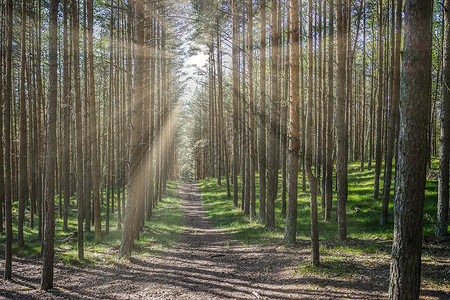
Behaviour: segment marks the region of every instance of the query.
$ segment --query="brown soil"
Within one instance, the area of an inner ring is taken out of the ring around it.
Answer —
[[[0,298],[15,299],[192,299],[221,299],[226,298],[243,299],[385,299],[388,281],[389,267],[388,255],[382,251],[369,256],[361,255],[343,256],[341,262],[343,270],[335,274],[302,271],[297,273],[298,265],[304,265],[309,259],[309,241],[301,241],[294,247],[286,247],[282,245],[258,246],[240,246],[228,235],[222,231],[213,228],[200,202],[201,197],[195,184],[180,184],[178,193],[183,200],[186,227],[177,246],[157,254],[139,255],[127,261],[121,260],[112,265],[86,266],[65,266],[58,262],[55,266],[55,290],[50,292],[38,291],[41,266],[40,260],[29,258],[15,258],[13,264],[13,281],[0,280]],[[450,266],[448,256],[439,257],[438,266],[424,264],[424,277],[428,272],[441,274],[448,279],[450,275]],[[422,292],[424,299],[450,299],[448,280],[444,291],[425,285]],[[0,269],[4,268],[3,259],[0,264]]]

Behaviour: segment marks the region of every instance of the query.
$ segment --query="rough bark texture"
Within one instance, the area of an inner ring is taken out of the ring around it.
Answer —
[[[317,202],[317,197],[319,181],[318,178],[313,175],[312,168],[312,154],[314,145],[313,134],[313,55],[312,37],[313,33],[312,14],[313,16],[312,0],[308,0],[308,5],[308,99],[307,104],[306,127],[306,144],[305,167],[306,173],[310,186],[310,206],[311,228],[311,238],[312,258],[312,262],[315,266],[319,265],[319,242],[318,225]]]
[[[57,108],[57,81],[53,79],[57,78],[57,28],[58,0],[50,0],[49,25],[49,79],[47,103],[46,143],[44,194],[44,207],[43,211],[44,219],[44,225],[42,246],[43,264],[43,268],[41,278],[41,290],[47,290],[53,288],[54,241],[55,226],[54,207],[55,185],[55,175],[57,152],[56,128]]]
[[[68,8],[68,0],[64,0],[63,11],[64,15],[63,48],[63,74],[64,78],[63,89],[63,137],[62,146],[63,144],[62,155],[62,189],[64,196],[63,230],[68,231],[68,218],[70,199],[70,126],[71,116],[70,86],[69,63],[67,30]]]
[[[337,137],[336,154],[336,158],[337,164],[336,168],[337,186],[337,209],[338,231],[338,237],[341,241],[346,239],[346,207],[348,187],[347,184],[347,156],[346,137],[347,127],[345,113],[346,101],[345,94],[346,49],[344,40],[345,32],[343,6],[342,0],[338,0],[336,8],[337,8],[337,93],[336,116],[336,133]]]
[[[238,184],[239,162],[239,141],[238,110],[239,86],[239,79],[238,52],[239,48],[238,41],[237,15],[236,0],[232,0],[232,52],[233,84],[233,100],[232,98],[233,106],[233,203],[236,208],[238,205]]]
[[[334,86],[333,82],[334,78],[334,36],[334,0],[330,0],[329,7],[329,41],[328,78],[328,94],[327,101],[328,109],[327,132],[326,164],[326,178],[323,179],[325,182],[324,186],[325,190],[325,214],[324,221],[331,221],[331,215],[333,195],[332,196],[333,190],[332,186],[333,178],[333,158],[332,156],[334,144],[333,129],[333,120]]]
[[[140,177],[145,173],[145,164],[141,164],[141,133],[144,73],[143,68],[135,68],[135,84],[134,89],[135,97],[135,101],[133,102],[131,147],[130,168],[128,191],[128,200],[126,206],[121,246],[120,245],[119,256],[124,257],[130,257],[133,247],[135,238],[137,237],[142,224],[140,216],[140,212],[143,208],[144,192],[141,187],[142,182]],[[136,46],[136,64],[142,67],[144,58],[143,54],[144,42],[144,26],[136,26],[137,37]],[[137,0],[135,3],[136,21],[138,25],[144,23],[144,8],[142,0]]]
[[[25,215],[25,204],[28,197],[28,183],[27,176],[28,178],[27,163],[27,118],[25,82],[25,70],[27,62],[26,59],[26,8],[27,2],[26,0],[22,0],[22,19],[21,42],[21,57],[20,78],[19,123],[20,129],[19,134],[20,138],[19,161],[19,202],[18,225],[18,245],[23,246],[24,244],[23,227]]]
[[[438,208],[437,217],[436,236],[444,236],[447,234],[448,222],[449,198],[449,166],[450,144],[450,36],[449,38],[450,30],[450,6],[449,8],[450,1],[446,0],[444,6],[444,40],[443,45],[444,45],[442,66],[443,70],[442,87],[441,112],[440,152],[438,188]]]
[[[427,152],[427,115],[423,113],[431,100],[431,50],[432,42],[431,33],[432,1],[408,0],[405,6],[405,31],[400,98],[400,129],[398,147],[397,179],[394,215],[394,237],[392,249],[390,273],[389,299],[419,299],[421,271],[422,230],[422,224],[426,174]]]
[[[289,125],[289,134],[288,171],[287,177],[288,185],[288,193],[286,217],[286,224],[284,238],[285,242],[293,244],[296,240],[297,215],[298,163],[298,153],[300,148],[299,141],[299,124],[298,113],[299,91],[299,31],[298,8],[298,0],[289,0],[290,9],[289,7],[290,15],[289,14],[290,29],[290,43],[291,47],[290,60],[290,78]]]
[[[94,218],[95,240],[96,242],[100,242],[102,238],[101,227],[100,202],[99,188],[100,186],[99,180],[100,176],[100,165],[98,149],[97,132],[97,122],[95,96],[94,69],[93,37],[93,0],[88,0],[87,3],[88,29],[88,53],[89,75],[89,129],[91,145],[91,158],[92,165],[91,170],[92,188],[94,212]]]
[[[378,88],[377,99],[376,122],[376,145],[375,153],[376,157],[375,166],[374,198],[376,200],[378,199],[379,189],[379,179],[381,171],[382,159],[382,114],[383,92],[383,54],[383,35],[382,20],[383,22],[382,13],[382,3],[381,0],[378,4],[378,65]]]
[[[83,148],[82,137],[83,139],[82,107],[80,89],[80,79],[79,56],[79,31],[78,8],[78,0],[72,0],[72,40],[74,44],[73,53],[74,82],[75,102],[76,139],[76,148],[77,158],[76,165],[77,173],[76,171],[77,193],[77,212],[78,232],[77,236],[78,248],[78,258],[81,259],[84,257],[83,229],[85,200],[84,197],[83,172]]]
[[[258,151],[259,155],[259,216],[260,221],[265,222],[266,214],[266,123],[266,53],[266,0],[261,0],[261,40],[260,63],[260,94],[259,119],[260,121],[258,135],[259,133],[259,147]]]
[[[249,80],[248,84],[249,92],[249,140],[250,166],[250,183],[249,187],[250,191],[250,219],[252,220],[256,219],[256,187],[255,183],[256,161],[256,155],[255,134],[256,128],[254,118],[254,107],[253,80],[253,19],[252,0],[248,0],[248,66]]]
[[[271,109],[269,125],[268,154],[267,160],[268,164],[268,175],[267,198],[267,214],[266,227],[270,229],[275,227],[275,201],[277,196],[278,178],[278,172],[279,158],[277,154],[279,145],[277,132],[279,128],[279,103],[280,97],[279,93],[278,72],[279,35],[277,18],[278,14],[278,0],[271,0],[271,58],[271,79],[270,77],[272,94],[271,97]]]
[[[6,4],[7,8],[6,25],[6,75],[5,98],[4,133],[5,143],[5,210],[6,232],[5,259],[5,266],[4,279],[11,279],[12,273],[11,269],[12,265],[12,206],[11,191],[12,187],[11,180],[11,119],[12,85],[11,74],[12,76],[12,32],[13,28],[12,17],[12,8],[13,10],[12,0],[7,0]]]

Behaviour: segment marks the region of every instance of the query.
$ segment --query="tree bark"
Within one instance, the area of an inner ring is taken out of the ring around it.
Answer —
[[[379,1],[378,4],[378,86],[376,118],[376,146],[375,153],[376,157],[375,164],[375,171],[374,194],[374,199],[377,200],[379,193],[379,179],[381,171],[382,159],[382,121],[383,87],[383,29],[382,25],[383,19],[383,12],[382,1]]]
[[[307,124],[306,133],[306,144],[305,167],[306,173],[310,186],[310,206],[311,228],[311,237],[312,259],[313,265],[318,266],[320,262],[319,257],[319,241],[318,224],[317,201],[317,197],[319,181],[317,177],[313,175],[312,168],[312,155],[314,142],[313,137],[313,58],[313,47],[312,40],[313,30],[312,17],[313,15],[312,0],[308,0],[308,5],[308,98],[307,105],[306,126]]]
[[[21,10],[22,18],[21,41],[21,57],[20,78],[19,123],[20,128],[19,133],[20,137],[19,160],[19,202],[18,225],[18,242],[19,246],[24,246],[24,240],[23,229],[25,214],[25,207],[28,197],[28,192],[27,149],[27,112],[26,105],[25,74],[25,70],[27,62],[26,59],[26,28],[27,2],[26,0],[22,0]]]
[[[12,42],[13,20],[13,5],[12,0],[7,0],[6,3],[7,8],[6,9],[7,14],[6,17],[6,75],[5,98],[4,132],[5,146],[5,210],[6,232],[5,259],[5,265],[4,278],[8,280],[12,278],[12,201],[11,158],[11,114],[12,92]]]
[[[444,37],[443,46],[444,44],[442,67],[442,87],[441,110],[440,120],[441,124],[440,139],[438,193],[438,208],[437,215],[436,236],[443,236],[447,235],[449,211],[449,166],[450,144],[450,60],[450,1],[446,0],[444,4],[443,15],[444,13]]]
[[[336,129],[337,141],[336,156],[337,164],[336,168],[337,186],[337,208],[338,230],[338,236],[339,240],[345,240],[347,235],[346,230],[346,207],[348,187],[347,184],[347,162],[348,148],[346,147],[347,127],[345,113],[346,104],[345,93],[346,50],[344,38],[346,29],[344,25],[344,15],[343,0],[338,0],[337,3],[337,61],[337,93],[336,116]]]
[[[84,242],[83,235],[84,209],[85,205],[83,175],[83,145],[82,140],[83,136],[82,109],[82,103],[80,89],[80,79],[79,56],[79,31],[78,8],[78,0],[72,0],[72,28],[73,54],[74,81],[75,103],[76,138],[76,150],[77,156],[76,167],[77,171],[76,175],[77,189],[77,214],[78,232],[77,236],[78,250],[78,258],[81,259],[84,257]]]
[[[259,218],[261,222],[265,222],[266,216],[266,123],[266,53],[266,0],[261,0],[261,35],[260,66],[260,97],[259,118],[260,122],[259,127],[259,152],[259,185]]]
[[[294,244],[296,240],[297,214],[298,174],[298,153],[300,149],[299,130],[298,108],[299,96],[299,31],[298,0],[289,0],[290,42],[291,49],[290,58],[290,72],[289,121],[289,136],[288,169],[287,179],[288,183],[288,195],[286,217],[286,224],[284,236],[285,243]]]
[[[99,181],[100,173],[100,167],[97,136],[97,119],[95,97],[94,67],[93,38],[93,0],[87,0],[87,7],[88,31],[88,53],[89,75],[89,127],[91,146],[91,161],[92,187],[94,211],[94,218],[95,240],[96,242],[100,242],[102,238],[100,208],[100,200],[99,189],[100,185]]]
[[[419,299],[420,290],[423,210],[425,193],[427,154],[427,122],[428,116],[424,113],[431,100],[431,63],[432,55],[431,51],[432,41],[431,27],[432,15],[432,1],[407,0],[405,7],[405,32],[400,97],[400,129],[398,147],[398,152],[396,196],[394,206],[394,238],[392,248],[390,272],[389,299]]]
[[[280,43],[279,38],[280,40],[277,17],[278,19],[278,0],[271,0],[271,62],[270,77],[272,97],[271,102],[271,110],[269,124],[268,155],[267,159],[268,165],[267,207],[267,214],[266,227],[272,230],[275,226],[275,201],[277,196],[279,159],[278,152],[279,142],[278,138],[279,114],[279,105],[280,101],[278,77],[278,60]]]
[[[334,84],[334,15],[334,0],[330,0],[329,15],[330,13],[329,22],[329,41],[328,78],[328,93],[327,104],[328,108],[327,133],[326,162],[326,178],[324,178],[325,182],[325,214],[324,221],[331,221],[331,215],[333,195],[333,189],[332,185],[333,181],[333,159],[332,155],[334,146],[333,129],[333,120]]]
[[[47,106],[46,139],[45,171],[44,192],[44,225],[42,246],[43,264],[43,268],[41,278],[41,284],[40,288],[43,290],[48,290],[53,288],[54,243],[55,223],[54,209],[55,183],[55,175],[57,152],[56,127],[57,109],[57,81],[54,79],[57,78],[57,38],[58,26],[57,22],[58,8],[58,0],[50,0],[49,25],[49,77]]]
[[[130,257],[134,243],[134,239],[137,237],[142,224],[139,211],[143,209],[143,201],[144,193],[141,187],[142,183],[140,179],[144,167],[140,164],[142,155],[141,154],[142,150],[140,145],[141,141],[142,113],[144,74],[144,68],[135,68],[135,86],[134,86],[135,100],[133,104],[132,123],[131,149],[130,164],[130,170],[128,188],[128,200],[126,205],[123,231],[122,236],[122,240],[119,252],[119,257]],[[136,65],[142,66],[144,61],[143,53],[144,49],[144,26],[136,26]],[[137,0],[135,3],[136,21],[138,25],[144,23],[144,6],[142,0]]]
[[[237,7],[236,0],[232,0],[232,68],[233,94],[232,98],[233,114],[233,204],[236,208],[238,205],[238,184],[239,162],[239,143],[238,139],[239,135],[238,114],[239,82],[239,74],[238,55],[239,47],[238,43],[237,12]]]

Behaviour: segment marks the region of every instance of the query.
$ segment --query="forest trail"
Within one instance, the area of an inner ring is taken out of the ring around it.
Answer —
[[[177,245],[172,248],[154,251],[149,254],[136,254],[129,260],[117,260],[113,262],[94,266],[84,265],[63,265],[60,261],[55,264],[55,290],[51,292],[39,291],[41,261],[37,258],[13,258],[14,273],[12,282],[0,279],[0,299],[185,299],[365,299],[384,299],[386,295],[386,284],[385,280],[367,282],[367,278],[352,279],[348,278],[315,278],[309,274],[302,275],[295,272],[300,264],[307,262],[310,256],[309,241],[300,240],[298,247],[286,247],[281,244],[274,244],[266,246],[243,246],[232,240],[231,236],[219,229],[214,229],[201,202],[201,196],[196,183],[181,183],[178,187],[178,194],[183,202],[185,228]],[[388,266],[384,265],[377,273],[387,274]],[[3,268],[3,258],[0,267]]]

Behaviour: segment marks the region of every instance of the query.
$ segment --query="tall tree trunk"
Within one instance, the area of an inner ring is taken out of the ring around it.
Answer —
[[[250,214],[250,219],[253,220],[256,218],[256,190],[255,181],[256,163],[255,134],[256,128],[254,118],[254,107],[253,80],[253,17],[252,0],[248,0],[248,12],[247,10],[248,18],[248,71],[249,77],[248,81],[249,101],[249,135],[250,171],[250,183],[249,187],[250,191],[250,208],[249,206]]]
[[[425,194],[427,154],[427,114],[424,114],[431,99],[431,88],[432,36],[431,32],[432,12],[432,1],[407,0],[405,7],[405,37],[404,42],[400,97],[400,122],[401,126],[399,135],[398,152],[396,196],[394,206],[394,238],[392,248],[390,272],[389,299],[419,299],[420,290],[423,210]]]
[[[333,192],[332,184],[333,180],[333,159],[332,155],[334,146],[333,129],[333,117],[334,83],[334,0],[330,0],[329,15],[330,13],[329,22],[329,40],[328,77],[328,93],[327,104],[328,108],[327,133],[326,162],[326,178],[324,178],[325,182],[325,214],[324,221],[330,221],[331,219],[332,202],[333,198],[332,194]]]
[[[450,5],[449,7],[450,1],[446,0],[444,4],[443,15],[444,13],[444,37],[443,43],[444,47],[443,51],[442,72],[442,88],[441,109],[440,122],[441,120],[440,142],[438,192],[438,208],[437,217],[436,236],[443,236],[447,235],[449,208],[449,166],[450,144],[450,70]]]
[[[141,146],[142,108],[143,98],[144,68],[135,68],[135,86],[134,86],[135,100],[133,104],[132,123],[131,149],[129,182],[128,187],[128,200],[126,205],[123,234],[122,235],[122,240],[119,252],[119,256],[124,257],[130,257],[133,248],[134,240],[137,236],[142,225],[140,215],[140,211],[143,207],[143,199],[144,193],[141,188],[140,181],[142,166],[140,166],[141,156]],[[136,26],[136,65],[142,66],[144,58],[143,56],[144,46],[144,26]],[[144,6],[142,0],[135,1],[136,21],[138,25],[144,22]]]
[[[261,0],[261,35],[260,66],[260,95],[259,118],[260,122],[259,127],[259,144],[258,142],[259,147],[258,151],[259,155],[259,170],[260,174],[259,179],[259,218],[261,222],[265,222],[266,216],[266,0]]]
[[[278,59],[280,43],[280,39],[277,19],[278,15],[278,0],[271,0],[271,60],[270,77],[272,97],[271,102],[271,110],[269,124],[268,155],[267,159],[268,165],[267,207],[267,214],[266,227],[272,230],[275,226],[275,201],[277,196],[278,178],[278,170],[279,162],[278,151],[279,143],[278,139],[279,113],[279,105],[280,101],[278,77]]]
[[[343,0],[338,0],[337,3],[337,93],[336,116],[336,128],[337,142],[336,155],[337,165],[336,169],[337,185],[337,208],[338,230],[338,236],[339,240],[345,240],[347,235],[346,230],[346,207],[348,187],[347,184],[347,156],[348,148],[346,147],[347,127],[345,113],[346,104],[345,93],[346,52],[345,41],[345,35],[346,27],[344,26],[345,10],[343,6]]]
[[[47,110],[45,169],[44,196],[44,225],[42,246],[43,262],[43,266],[40,289],[45,290],[53,288],[54,242],[55,224],[54,207],[55,185],[55,175],[57,152],[56,127],[57,109],[57,81],[54,79],[57,78],[57,62],[58,58],[57,47],[57,36],[58,26],[57,22],[58,8],[58,0],[50,0],[49,25],[49,66]]]
[[[81,259],[84,257],[84,241],[83,228],[85,201],[84,195],[83,172],[83,145],[82,140],[83,136],[82,109],[82,103],[80,89],[80,79],[79,56],[79,30],[78,7],[78,0],[72,0],[72,29],[71,29],[73,45],[73,65],[75,100],[76,141],[77,160],[76,162],[77,202],[77,212],[78,232],[77,236],[78,250],[78,258]]]
[[[382,1],[379,1],[378,4],[378,90],[376,118],[376,144],[375,155],[376,155],[375,168],[374,198],[376,200],[378,199],[379,189],[379,179],[381,171],[382,159],[382,115],[383,93],[383,29],[382,25],[383,19],[383,12]]]
[[[100,242],[102,238],[101,227],[100,204],[100,198],[99,189],[100,185],[99,181],[100,173],[100,168],[97,135],[97,121],[95,97],[94,67],[93,38],[93,0],[87,0],[87,7],[88,31],[88,53],[89,75],[89,128],[91,144],[91,161],[92,187],[94,211],[94,217],[95,239],[96,242]]]
[[[312,263],[316,266],[320,264],[319,257],[319,242],[318,223],[317,202],[317,198],[319,181],[317,177],[313,175],[312,168],[313,138],[313,110],[312,112],[313,104],[313,60],[312,37],[313,33],[312,14],[313,16],[312,0],[308,0],[308,5],[308,92],[307,111],[306,122],[307,126],[306,131],[306,142],[305,165],[306,172],[310,186],[310,206],[311,228]]]
[[[28,197],[28,192],[27,149],[27,118],[25,82],[26,54],[26,30],[27,8],[27,0],[22,0],[21,10],[22,18],[21,41],[21,56],[20,79],[20,92],[19,115],[20,129],[19,133],[20,135],[19,164],[19,202],[18,225],[18,242],[19,246],[24,246],[24,240],[23,229],[25,214],[25,207]]]
[[[5,148],[5,176],[4,180],[5,184],[5,210],[6,232],[5,259],[5,265],[4,278],[8,280],[12,278],[12,198],[11,160],[11,114],[12,92],[12,42],[13,20],[13,5],[12,0],[7,0],[6,3],[6,60],[6,75],[5,98],[4,130]]]
[[[238,27],[237,23],[238,21],[236,0],[232,0],[232,68],[233,94],[232,98],[233,114],[233,203],[236,208],[238,205],[238,184],[239,162],[239,143],[238,139],[239,135],[238,115],[239,81],[239,76],[238,53],[239,49],[238,40]]]
[[[380,223],[382,226],[388,223],[388,213],[392,176],[392,163],[395,156],[394,149],[395,151],[395,144],[397,136],[397,124],[399,107],[400,91],[400,64],[401,30],[401,16],[403,4],[403,0],[397,0],[396,25],[395,35],[396,34],[395,46],[392,44],[394,54],[392,66],[392,97],[389,110],[390,118],[387,120],[388,124],[387,149],[385,161],[384,183],[383,192],[382,213]],[[392,0],[392,10],[394,10],[394,0]],[[394,31],[392,28],[392,43],[393,41]],[[394,16],[392,11],[392,20]]]
[[[365,135],[365,126],[366,120],[365,122],[366,112],[366,43],[363,43],[363,47],[362,76],[363,83],[362,92],[362,115],[361,127],[362,125],[361,134],[361,158],[360,156],[361,164],[360,169],[362,173],[364,171],[365,155],[365,145],[364,141]],[[363,40],[366,41],[366,0],[363,0],[362,6],[363,12]]]
[[[290,58],[290,90],[289,113],[290,117],[289,122],[289,138],[288,167],[288,196],[286,216],[286,224],[284,238],[285,242],[292,244],[296,241],[297,214],[298,164],[298,153],[300,149],[298,112],[299,94],[299,31],[298,0],[290,0],[289,3],[290,40],[291,49]]]
[[[0,233],[3,234],[4,232],[4,209],[3,211],[5,200],[5,185],[4,154],[3,146],[4,146],[3,138],[4,122],[3,124],[4,106],[4,95],[3,91],[4,83],[4,68],[3,70],[4,62],[3,64],[4,56],[4,51],[5,29],[4,31],[5,26],[4,17],[0,23],[1,30],[0,33],[0,40],[3,42],[0,42],[0,59],[3,63],[0,63],[0,114],[0,175]],[[1,13],[3,17],[8,14],[5,9],[5,5],[3,5],[1,9]]]
[[[64,199],[63,230],[68,231],[68,216],[70,200],[70,150],[69,152],[70,144],[70,122],[71,118],[70,111],[71,107],[70,98],[70,88],[69,63],[67,33],[67,20],[69,13],[67,0],[63,0],[64,25],[63,34],[63,97],[64,101],[63,114],[63,137],[62,150],[63,154],[62,161],[62,178]]]

